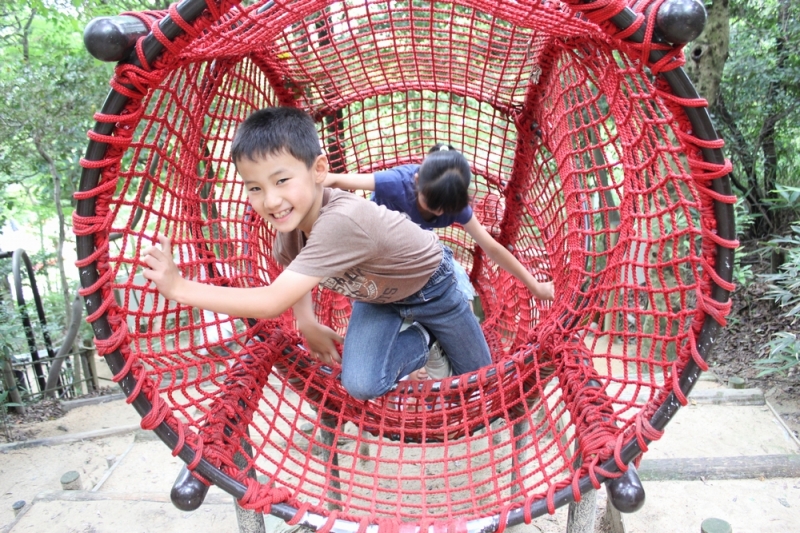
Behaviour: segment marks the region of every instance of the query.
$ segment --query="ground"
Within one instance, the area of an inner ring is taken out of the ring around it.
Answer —
[[[40,432],[40,423],[60,419],[64,414],[59,400],[49,399],[27,405],[24,415],[20,415],[9,413],[6,418],[5,423],[0,422],[0,442],[11,442],[27,440],[41,437]],[[84,395],[80,398],[85,398],[120,393],[120,388],[115,385],[106,385],[91,393]],[[55,429],[64,433],[70,432],[70,428],[63,425],[56,425]],[[104,367],[101,371],[111,374]]]
[[[763,369],[755,364],[756,360],[766,357],[768,350],[765,346],[775,333],[783,331],[794,332],[799,328],[790,318],[783,316],[780,309],[773,301],[766,299],[768,285],[757,278],[746,285],[738,285],[732,296],[733,305],[727,326],[714,346],[710,361],[710,370],[725,382],[734,375],[745,379],[748,387],[757,387],[764,391],[767,399],[781,416],[797,437],[800,432],[800,372],[791,371],[784,375],[774,373],[761,377],[757,376]],[[754,252],[758,243],[745,243],[739,251],[745,263],[751,265],[755,275],[767,273],[770,267],[769,259]]]

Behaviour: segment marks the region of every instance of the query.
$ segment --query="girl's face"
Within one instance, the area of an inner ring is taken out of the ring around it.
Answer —
[[[436,216],[440,216],[444,214],[444,210],[440,209],[434,210],[429,208],[425,199],[424,195],[419,191],[417,194],[418,207],[426,212]]]
[[[435,216],[440,216],[444,214],[444,210],[440,209],[434,210],[430,209],[427,203],[423,194],[419,190],[419,175],[418,173],[414,176],[417,193],[417,201],[418,207],[421,213],[424,217],[427,214]]]

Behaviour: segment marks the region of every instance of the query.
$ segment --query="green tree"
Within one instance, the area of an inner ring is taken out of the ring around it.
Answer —
[[[744,197],[750,210],[757,218],[751,228],[751,237],[763,237],[783,229],[795,214],[771,208],[777,200],[778,185],[797,185],[800,160],[797,156],[798,120],[800,116],[800,4],[787,0],[714,0],[707,4],[709,19],[706,30],[687,50],[687,71],[703,96],[709,100],[709,107],[718,129],[726,141],[728,154],[734,165],[732,181],[738,193]]]
[[[42,213],[49,206],[58,222],[58,231],[53,252],[57,263],[66,317],[71,303],[70,286],[63,261],[63,249],[67,240],[69,217],[72,207],[71,197],[80,175],[79,160],[86,145],[86,132],[92,125],[92,113],[102,101],[107,90],[111,67],[92,59],[83,49],[82,40],[83,18],[77,10],[58,4],[53,8],[33,0],[8,3],[2,20],[4,38],[0,52],[0,91],[5,98],[0,124],[0,184],[18,184],[27,194],[16,199],[18,207],[38,211],[37,220],[42,224],[49,218]]]

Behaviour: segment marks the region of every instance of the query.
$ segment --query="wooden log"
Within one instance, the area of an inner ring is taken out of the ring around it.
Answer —
[[[603,516],[603,524],[607,533],[627,533],[626,530],[623,517],[621,512],[615,508],[609,497],[607,500],[605,513]]]
[[[747,479],[770,478],[795,478],[800,477],[800,454],[778,454],[772,455],[725,457],[711,457],[664,459],[644,459],[640,466],[639,472],[641,481],[703,480]]]
[[[110,402],[120,400],[124,400],[126,397],[124,393],[115,393],[100,396],[64,401],[60,402],[61,409],[65,413],[73,409],[89,405],[92,405]]]
[[[716,389],[694,389],[688,397],[690,405],[756,406],[765,405],[765,399],[763,391],[757,388],[747,389],[714,388]],[[649,401],[651,392],[648,390],[640,391],[637,397],[634,399],[631,392],[623,390],[619,395],[619,400],[628,402],[633,401],[640,403],[645,403]]]
[[[62,475],[60,480],[61,484],[63,490],[81,490],[83,489],[79,471],[68,471]]]
[[[765,399],[763,391],[757,388],[747,389],[735,389],[721,388],[719,389],[696,389],[691,392],[689,396],[689,401],[699,404],[724,405],[765,405]]]
[[[13,450],[31,447],[42,446],[52,446],[66,444],[79,441],[114,436],[134,432],[141,426],[137,425],[133,425],[102,429],[79,433],[70,434],[62,436],[50,437],[10,443],[6,444],[0,444],[0,453],[4,453]]]
[[[715,518],[708,518],[702,522],[701,527],[701,533],[732,533],[732,529],[731,525],[727,522],[723,520]]]
[[[266,533],[266,529],[263,514],[256,511],[242,508],[234,497],[234,504],[238,528],[239,533]],[[240,451],[236,452],[233,457],[234,463],[240,470],[245,470],[251,462],[253,456],[252,447],[247,438],[240,439]],[[257,479],[257,474],[254,468],[247,469],[247,477],[253,479]],[[246,433],[249,439],[249,430]]]
[[[73,502],[92,501],[130,501],[172,504],[170,498],[169,494],[160,492],[149,492],[145,493],[133,492],[129,493],[115,492],[105,492],[49,490],[40,493],[34,498],[34,502],[45,501],[69,501]],[[204,505],[219,505],[230,506],[230,495],[225,493],[220,492],[209,494],[204,502]]]
[[[597,491],[592,489],[583,494],[580,502],[573,502],[569,504],[568,510],[567,533],[594,533],[595,531],[597,508]]]

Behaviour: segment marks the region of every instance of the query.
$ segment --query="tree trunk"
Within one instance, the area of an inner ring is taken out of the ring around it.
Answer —
[[[782,82],[777,78],[770,79],[764,104],[769,113],[762,126],[759,136],[759,142],[763,157],[764,176],[763,181],[763,189],[766,195],[770,195],[772,191],[776,189],[777,181],[778,155],[775,144],[776,128],[779,121],[786,116],[777,101],[783,91]],[[776,39],[776,67],[779,72],[786,67],[787,53],[787,39],[785,33],[780,33]],[[780,1],[779,20],[781,27],[785,28],[788,16],[788,0]]]
[[[31,27],[37,13],[36,9],[32,9],[26,22],[23,27],[22,22],[17,19],[19,30],[20,45],[22,49],[23,61],[27,63],[30,57],[29,44],[29,38],[31,31]]]
[[[54,189],[53,196],[56,209],[59,227],[58,241],[56,253],[56,257],[61,283],[61,290],[64,301],[64,309],[66,321],[69,321],[71,307],[69,286],[66,275],[63,257],[63,250],[65,239],[65,219],[63,209],[61,203],[61,177],[52,158],[44,148],[40,139],[34,137],[33,141],[36,148],[41,157],[47,162],[53,181]]]
[[[687,59],[685,69],[701,96],[707,99],[709,109],[713,109],[717,103],[724,66],[728,57],[730,30],[729,0],[713,0],[710,5],[706,2],[708,17],[705,29],[697,39],[686,48]]]

